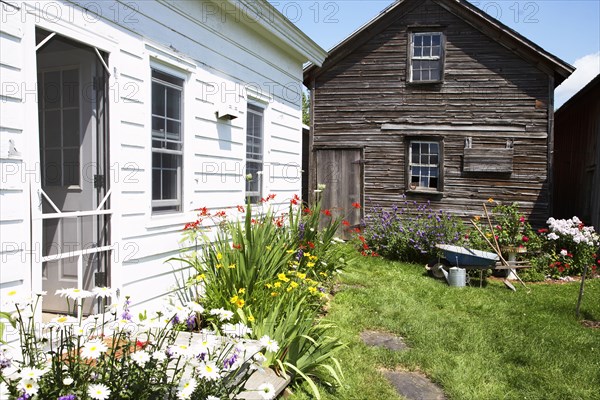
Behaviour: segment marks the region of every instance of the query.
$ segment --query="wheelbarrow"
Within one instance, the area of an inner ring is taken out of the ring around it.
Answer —
[[[464,247],[444,244],[437,244],[436,247],[442,251],[443,255],[437,262],[426,266],[427,269],[432,276],[439,279],[445,278],[450,285],[449,273],[450,267],[462,268],[468,270],[480,270],[481,275],[484,269],[495,269],[497,260],[499,262],[499,256],[495,253],[472,249]]]

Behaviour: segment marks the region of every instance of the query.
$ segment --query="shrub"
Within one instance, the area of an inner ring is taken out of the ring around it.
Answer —
[[[547,219],[548,228],[539,230],[543,243],[542,245],[544,252],[538,261],[538,265],[545,266],[545,270],[548,275],[554,278],[569,275],[577,275],[583,273],[585,266],[590,267],[589,272],[594,273],[597,267],[597,256],[600,244],[600,236],[595,232],[593,227],[587,226],[575,215],[572,219],[562,219],[558,220],[553,218]]]
[[[253,214],[251,205],[237,207],[240,217],[229,220],[223,212],[212,215],[205,209],[201,209],[198,220],[186,225],[184,237],[196,245],[197,250],[188,256],[177,259],[194,268],[195,274],[181,293],[191,293],[197,301],[208,307],[224,309],[234,313],[234,319],[251,326],[255,339],[267,334],[279,343],[279,349],[266,360],[268,364],[291,374],[293,378],[307,379],[319,397],[311,378],[317,378],[326,384],[339,383],[340,370],[333,356],[343,345],[336,339],[327,337],[330,326],[316,322],[326,296],[324,288],[338,269],[333,239],[339,223],[327,210],[322,210],[319,202],[311,209],[302,204],[296,195],[290,202],[288,213],[278,215],[270,207],[265,213]],[[209,219],[215,226],[213,237],[209,236],[202,224]],[[273,199],[271,194],[263,203]]]
[[[463,234],[464,226],[459,219],[441,210],[433,210],[429,202],[422,204],[415,202],[404,201],[403,206],[399,207],[395,205],[389,210],[378,207],[373,208],[365,220],[364,236],[369,247],[377,253],[388,258],[416,262],[428,261],[432,258],[439,255],[439,251],[434,245],[439,244],[453,244],[458,242]]]

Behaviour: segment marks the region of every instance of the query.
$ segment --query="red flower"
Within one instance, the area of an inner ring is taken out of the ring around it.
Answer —
[[[369,248],[368,244],[364,243],[362,247],[364,248],[362,249],[368,250]]]
[[[352,230],[354,231],[352,232],[359,233],[361,232],[360,228],[357,227]]]
[[[522,239],[523,242],[528,242],[529,240],[530,239],[526,236],[523,236]]]
[[[195,211],[199,211],[200,212],[200,216],[208,216],[209,214],[207,207],[203,207],[198,209]]]
[[[237,208],[238,211],[240,212],[244,212],[245,210],[245,209],[242,205],[238,205]]]
[[[284,221],[283,216],[278,218],[274,221],[277,227],[282,227],[284,225]]]
[[[326,216],[327,216],[331,217],[332,215],[331,211],[328,209],[325,210],[321,212]]]
[[[303,213],[310,215],[312,214],[312,210],[310,208],[306,207],[303,208]]]
[[[379,254],[375,252],[372,252],[372,257],[379,257]]]
[[[524,215],[523,217],[522,215],[519,219],[519,222],[524,223],[525,221]]]
[[[540,228],[542,229],[538,229],[538,233],[546,233],[550,231],[546,228]]]
[[[310,248],[313,249],[315,248],[315,244],[313,242],[309,241],[307,242],[309,243],[307,243]]]
[[[224,211],[220,211],[215,214],[216,217],[226,218],[226,212]]]
[[[350,224],[347,220],[343,220],[342,222],[342,226],[343,225],[347,227],[351,226],[350,225]]]
[[[355,209],[360,209],[361,207],[360,203],[356,202],[354,202],[353,204],[352,202],[352,207],[357,208]]]
[[[364,251],[361,251],[361,255],[366,257],[367,255],[368,254]]]
[[[201,219],[195,220],[197,221],[187,223],[184,227],[183,230],[190,230],[197,229],[200,224],[201,224],[202,220]]]
[[[359,237],[358,235],[358,239],[362,242],[365,243],[365,237],[361,235]]]
[[[267,201],[275,199],[276,195],[277,194],[269,194],[267,197]]]
[[[256,224],[259,222],[254,218],[251,219],[251,224]]]
[[[299,196],[296,193],[293,198],[290,201],[291,204],[296,205],[297,205],[300,200]]]
[[[235,249],[239,250],[243,247],[242,246],[241,244],[234,244],[236,243],[232,244],[232,248]]]

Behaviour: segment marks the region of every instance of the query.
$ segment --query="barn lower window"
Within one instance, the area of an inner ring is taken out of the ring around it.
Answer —
[[[441,191],[441,144],[437,141],[430,141],[412,140],[409,145],[409,158],[408,175],[409,189],[414,190]]]
[[[157,70],[152,70],[152,212],[175,212],[181,210],[182,198],[182,163],[183,151],[182,128],[183,80]]]

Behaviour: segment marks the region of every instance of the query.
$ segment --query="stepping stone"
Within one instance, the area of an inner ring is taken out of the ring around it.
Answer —
[[[399,394],[410,400],[445,400],[446,398],[442,390],[425,376],[416,372],[394,371],[384,370],[382,373],[386,378],[394,387]]]
[[[373,331],[362,331],[360,335],[364,343],[369,346],[386,348],[393,351],[401,351],[409,349],[402,337],[389,333],[385,332]]]

